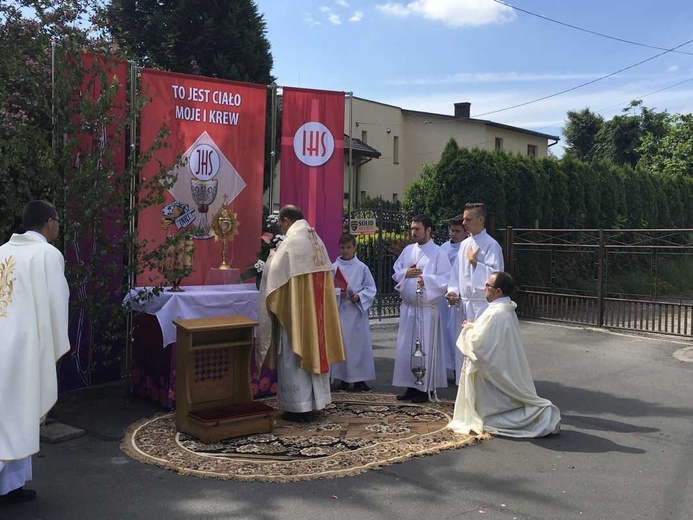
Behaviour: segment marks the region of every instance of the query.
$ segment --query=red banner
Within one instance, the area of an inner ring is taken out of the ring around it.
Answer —
[[[86,306],[90,305],[89,298],[99,291],[112,295],[113,306],[121,305],[120,282],[122,278],[123,256],[118,241],[123,238],[124,221],[123,195],[121,181],[126,168],[125,124],[127,120],[127,62],[85,51],[81,56],[81,84],[75,89],[70,108],[72,115],[71,123],[65,130],[65,136],[71,138],[74,170],[67,172],[68,194],[66,208],[66,222],[80,223],[76,232],[67,234],[65,245],[65,256],[68,267],[67,274],[71,289],[70,332],[71,353],[59,365],[59,386],[62,391],[111,381],[120,377],[120,364],[114,362],[122,352],[121,345],[112,342],[90,321]],[[72,195],[72,186],[84,186],[84,182],[100,191],[98,195],[92,194],[103,206],[103,211],[96,214],[85,214],[82,200]],[[96,263],[107,276],[93,277],[91,270]],[[112,350],[107,355],[97,344],[108,343]],[[107,178],[115,179],[112,185],[107,185]],[[109,90],[113,97],[109,99],[105,94]],[[101,232],[93,232],[98,227]]]
[[[344,121],[345,92],[324,91],[284,87],[283,91],[282,108],[281,168],[280,187],[280,205],[293,204],[301,208],[307,221],[313,226],[324,242],[331,257],[336,258],[339,252],[338,242],[343,230]]]
[[[177,177],[176,183],[165,192],[166,200],[162,205],[147,208],[140,213],[138,224],[138,240],[147,240],[151,247],[161,244],[168,235],[195,228],[199,236],[195,241],[193,273],[184,279],[183,285],[204,285],[210,269],[218,267],[221,262],[221,243],[213,239],[210,229],[213,215],[220,209],[226,197],[231,212],[236,214],[239,234],[228,244],[227,263],[242,270],[256,259],[262,223],[261,219],[267,86],[144,69],[142,73],[142,95],[148,99],[142,114],[140,146],[145,154],[155,141],[158,132],[165,126],[170,132],[166,147],[159,149],[145,167],[144,178],[151,178],[163,167],[175,170]],[[137,285],[150,285],[159,279],[157,273],[145,272],[138,277]],[[162,229],[162,217],[171,225]]]

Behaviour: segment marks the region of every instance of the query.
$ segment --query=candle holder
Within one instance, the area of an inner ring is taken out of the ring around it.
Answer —
[[[175,237],[168,237],[164,255],[162,274],[171,285],[167,292],[184,292],[184,290],[180,285],[183,279],[192,273],[192,269],[194,252],[194,242],[192,238],[180,235]]]

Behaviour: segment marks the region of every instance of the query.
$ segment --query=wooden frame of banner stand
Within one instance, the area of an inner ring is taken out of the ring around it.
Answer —
[[[222,439],[272,431],[274,420],[274,409],[266,404],[253,401],[253,396],[250,384],[250,369],[251,355],[254,344],[254,329],[258,323],[243,316],[222,316],[211,318],[173,320],[177,328],[176,359],[176,408],[175,413],[177,430],[193,436],[206,443],[214,443]]]

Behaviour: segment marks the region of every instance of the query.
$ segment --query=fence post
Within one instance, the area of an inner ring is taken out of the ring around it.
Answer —
[[[604,323],[604,275],[605,254],[604,231],[600,227],[598,239],[597,268],[597,325],[601,327]]]
[[[504,249],[505,257],[505,269],[511,276],[515,277],[514,268],[513,261],[514,263],[514,253],[513,248],[514,236],[514,232],[512,226],[509,226],[506,228]]]
[[[381,197],[378,204],[378,209],[376,219],[376,224],[378,231],[378,235],[376,247],[376,278],[378,287],[377,288],[377,299],[378,303],[377,308],[378,320],[382,321],[382,292],[384,288],[384,285],[382,281],[382,276],[384,259],[383,250],[383,202]]]

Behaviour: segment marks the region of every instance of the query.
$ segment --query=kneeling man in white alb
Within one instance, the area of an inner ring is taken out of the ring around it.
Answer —
[[[455,407],[453,419],[447,426],[458,433],[467,434],[471,432],[519,438],[534,438],[560,432],[560,410],[548,400],[540,398],[537,394],[525,352],[515,311],[516,305],[508,296],[514,292],[513,278],[505,272],[497,272],[490,275],[485,287],[486,298],[490,305],[475,322],[465,321],[456,345],[465,356]]]

